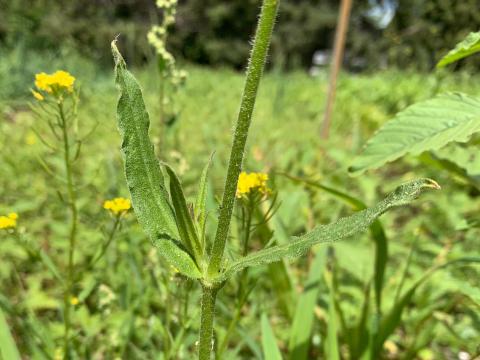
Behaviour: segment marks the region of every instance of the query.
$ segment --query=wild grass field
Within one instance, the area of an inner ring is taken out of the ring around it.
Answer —
[[[474,95],[480,93],[479,78],[466,73],[388,71],[363,74],[343,73],[339,82],[330,140],[322,140],[319,135],[327,82],[326,72],[314,78],[301,71],[285,73],[272,70],[265,75],[260,87],[243,168],[246,172],[266,172],[271,195],[258,208],[259,223],[251,234],[250,249],[260,249],[272,240],[285,244],[291,235],[301,235],[318,224],[326,224],[360,209],[360,202],[370,207],[403,182],[419,177],[432,178],[440,184],[443,190],[422,197],[421,201],[387,214],[378,223],[387,240],[389,250],[376,248],[379,233],[374,230],[331,245],[316,246],[306,257],[293,261],[281,261],[237,275],[236,282],[227,282],[218,296],[214,343],[218,359],[279,359],[276,345],[286,359],[364,359],[369,337],[379,328],[379,319],[389,320],[379,354],[387,359],[478,359],[480,355],[480,286],[478,266],[452,266],[437,271],[417,288],[413,286],[428,270],[449,260],[478,254],[478,228],[479,189],[457,171],[449,170],[429,155],[409,156],[353,178],[347,171],[367,139],[384,123],[409,105],[446,91],[461,91]],[[21,53],[10,52],[0,60],[0,215],[17,212],[17,230],[0,234],[0,345],[13,338],[23,359],[63,359],[63,277],[67,264],[69,218],[61,151],[45,146],[42,138],[48,139],[49,127],[35,115],[40,103],[31,96],[35,73],[64,69],[75,76],[79,95],[77,122],[73,125],[84,140],[72,168],[76,181],[79,218],[76,257],[76,280],[71,299],[71,339],[74,359],[192,359],[196,353],[200,312],[200,289],[161,258],[131,212],[122,216],[117,230],[116,217],[103,208],[104,200],[129,196],[125,181],[116,116],[117,93],[112,72],[98,69],[94,62],[69,54],[52,57],[32,54],[25,60]],[[242,91],[245,74],[226,69],[186,65],[187,82],[174,101],[179,115],[172,126],[160,128],[158,117],[158,77],[154,66],[130,69],[140,82],[151,121],[151,135],[159,157],[174,167],[184,186],[187,203],[194,202],[199,177],[212,151],[214,153],[207,200],[209,234],[213,232],[222,191],[233,127]],[[226,254],[231,259],[237,254],[242,232],[242,209],[236,206]],[[116,234],[101,261],[86,269],[114,230]],[[259,221],[273,199],[277,209],[267,223]],[[378,289],[378,276],[384,270],[382,289]],[[7,323],[13,337],[7,336]]]

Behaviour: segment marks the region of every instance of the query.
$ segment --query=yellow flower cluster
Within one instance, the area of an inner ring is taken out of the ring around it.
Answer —
[[[268,174],[262,173],[251,173],[241,172],[238,180],[237,191],[236,195],[239,198],[255,190],[259,191],[262,194],[267,194],[271,191],[267,186]]]
[[[70,299],[70,304],[74,306],[78,305],[79,303],[79,299],[77,297],[73,296]]]
[[[11,213],[6,216],[0,216],[0,229],[11,229],[16,228],[17,224],[18,214],[16,213]]]
[[[39,73],[35,75],[35,85],[38,90],[44,91],[48,93],[53,93],[58,91],[65,90],[72,92],[75,79],[71,74],[63,70],[59,70],[52,74],[46,74],[45,72]],[[40,93],[32,90],[33,95],[38,101],[44,100],[44,96]]]
[[[129,199],[118,197],[120,198],[113,198],[115,199],[105,201],[103,205],[103,208],[109,211],[115,215],[121,215],[127,212],[131,207],[131,203]]]

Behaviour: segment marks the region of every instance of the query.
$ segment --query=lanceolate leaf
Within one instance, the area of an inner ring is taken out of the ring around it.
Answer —
[[[126,69],[126,65],[114,42],[112,42],[112,50],[115,62],[116,83],[120,93],[117,109],[118,126],[122,137],[122,150],[124,155],[126,180],[130,192],[134,210],[140,224],[158,248],[163,256],[182,273],[191,277],[200,277],[200,273],[190,255],[179,246],[179,237],[173,211],[169,202],[168,197],[159,163],[155,156],[154,150],[148,135],[149,123],[149,117],[145,107],[140,86],[132,74]]]
[[[202,249],[198,235],[192,218],[187,206],[186,202],[180,182],[174,171],[168,165],[164,165],[170,178],[170,192],[175,213],[175,218],[178,230],[183,243],[194,256],[198,263],[202,257]]]
[[[198,191],[194,209],[194,215],[198,225],[198,229],[201,243],[203,249],[205,244],[205,233],[207,213],[206,212],[206,205],[208,177],[210,167],[212,162],[213,152],[208,162],[205,166],[202,172]]]
[[[348,217],[344,217],[331,224],[318,226],[308,233],[299,237],[294,237],[292,242],[271,247],[254,253],[235,261],[227,267],[223,275],[217,280],[222,280],[247,267],[257,266],[278,261],[283,258],[296,258],[301,256],[307,252],[312,246],[321,243],[329,243],[337,241],[366,230],[378,217],[390,209],[397,206],[407,205],[428,189],[440,189],[439,185],[435,181],[428,179],[418,179],[404,184],[400,186],[383,200],[373,207],[358,212]]]
[[[375,220],[370,226],[370,231],[375,244],[375,260],[374,267],[375,281],[374,283],[377,311],[381,310],[383,284],[386,265],[388,258],[388,243],[386,235],[380,220]],[[363,210],[368,207],[361,200],[350,195],[344,192],[322,184],[318,182],[289,175],[285,173],[281,174],[290,179],[307,185],[314,188],[320,189],[328,193],[352,206],[356,210]]]
[[[465,94],[455,93],[446,93],[429,100],[418,103],[397,114],[395,118],[385,124],[368,142],[360,155],[355,160],[349,171],[354,174],[360,174],[368,169],[377,168],[386,163],[397,159],[408,153],[417,155],[425,151],[438,149],[453,141],[462,142],[467,142],[472,134],[480,131],[480,100]]]
[[[445,55],[437,64],[437,68],[440,68],[464,58],[469,56],[480,51],[480,32],[474,32],[476,33],[471,33],[461,42],[457,44],[455,48]]]

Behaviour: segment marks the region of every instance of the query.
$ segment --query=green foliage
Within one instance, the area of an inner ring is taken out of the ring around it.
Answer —
[[[261,318],[262,338],[262,348],[265,360],[283,360],[279,349],[277,343],[274,333],[270,325],[267,315],[263,313]]]
[[[433,152],[434,156],[440,159],[447,160],[465,170],[467,176],[474,178],[480,174],[480,162],[478,158],[479,155],[476,147],[469,143],[463,144],[457,143],[453,143],[434,151]]]
[[[413,105],[396,115],[394,119],[386,123],[367,143],[359,156],[355,159],[349,170],[352,174],[360,174],[369,169],[376,168],[386,163],[397,159],[408,153],[418,155],[425,151],[438,149],[453,141],[464,142],[468,141],[472,135],[480,130],[480,100],[471,96],[459,93],[447,93]]]
[[[105,68],[110,67],[110,53],[105,44],[118,34],[122,34],[122,47],[129,64],[137,65],[154,57],[146,36],[152,24],[158,23],[162,13],[152,0],[93,2],[89,0],[79,0],[74,2],[34,0],[0,0],[0,40],[4,45],[12,46],[23,40],[28,48],[59,51],[59,44],[66,49],[71,48],[93,58]],[[386,29],[379,29],[366,14],[370,8],[369,0],[359,0],[354,3],[347,45],[348,50],[346,64],[352,68],[362,68],[374,69],[385,65],[403,68],[431,69],[439,58],[467,35],[472,25],[478,23],[477,0],[428,0],[420,2],[416,0],[402,0],[392,21]],[[231,0],[227,3],[223,0],[188,0],[179,2],[177,17],[177,23],[171,30],[169,41],[170,50],[177,57],[201,64],[224,65],[242,69],[249,54],[248,42],[253,34],[260,0]],[[281,6],[277,33],[273,39],[272,64],[291,67],[310,66],[313,54],[316,50],[332,48],[339,4],[338,0],[285,0]],[[475,65],[474,61],[467,60],[467,65]]]
[[[319,294],[322,276],[326,263],[326,248],[322,248],[317,251],[306,281],[304,287],[304,289],[297,302],[289,338],[289,360],[296,360],[308,359],[308,352],[310,345],[310,340],[315,318],[314,308]]]
[[[275,233],[271,244],[282,244],[311,230],[315,222],[327,224],[362,207],[355,200],[371,205],[391,190],[394,182],[409,181],[415,174],[437,179],[444,190],[426,196],[427,201],[417,202],[381,218],[389,249],[386,265],[382,290],[382,313],[385,317],[392,308],[412,241],[417,238],[417,249],[407,270],[401,296],[434,264],[478,253],[478,228],[472,227],[478,216],[478,192],[462,179],[440,168],[406,158],[368,176],[349,178],[344,171],[358,145],[395,113],[413,102],[433,96],[436,92],[456,90],[474,94],[480,90],[478,78],[461,72],[439,76],[388,71],[362,75],[343,74],[338,92],[337,125],[328,144],[317,142],[318,124],[314,119],[323,93],[317,79],[302,73],[267,73],[260,89],[244,165],[247,171],[269,170],[269,185],[278,195],[279,210],[265,226]],[[72,309],[73,343],[80,357],[147,359],[162,356],[166,359],[192,359],[195,355],[198,330],[200,295],[194,282],[175,272],[153,247],[132,213],[126,216],[119,235],[96,270],[76,269],[83,276],[74,291],[81,302]],[[22,98],[16,96],[14,101],[0,103],[0,215],[13,209],[19,213],[23,242],[0,233],[0,279],[2,294],[11,301],[7,309],[3,295],[0,300],[21,355],[35,359],[53,357],[61,336],[61,314],[56,312],[63,287],[45,263],[22,244],[45,251],[62,273],[67,229],[64,205],[51,181],[35,158],[40,155],[57,164],[38,139],[31,144],[31,126],[39,126]],[[115,119],[116,92],[110,73],[102,73],[93,61],[81,66],[74,54],[52,60],[55,54],[30,56],[31,72],[58,66],[74,73],[82,84],[82,100],[79,107],[79,127],[88,129],[99,123],[96,131],[85,143],[77,167],[80,220],[77,262],[86,263],[95,256],[109,225],[109,216],[101,207],[104,199],[128,194],[124,176]],[[202,171],[214,145],[216,152],[206,183],[207,240],[211,240],[228,151],[232,114],[237,110],[243,75],[226,69],[212,69],[189,66],[190,81],[177,99],[185,121],[179,124],[176,142],[167,141],[161,159],[173,165],[181,179],[187,204],[195,202]],[[416,357],[419,351],[440,359],[465,351],[475,355],[479,335],[478,310],[478,266],[447,267],[420,286],[404,308],[400,321],[381,351],[381,357]],[[280,262],[249,269],[249,298],[242,308],[223,356],[227,359],[262,359],[260,317],[266,309],[283,357],[287,358],[292,320],[309,272],[310,255],[293,262]],[[371,232],[335,244],[337,287],[338,342],[343,356],[355,359],[365,358],[375,329],[374,260],[375,247]],[[325,358],[323,347],[328,330],[328,289],[321,279],[307,351],[312,358]],[[216,336],[220,341],[232,316],[232,305],[237,302],[236,280],[227,282],[218,296]],[[153,120],[158,114],[157,84],[149,69],[135,68],[135,75],[144,87],[143,97]],[[32,78],[20,72],[21,78],[0,75],[1,91],[11,91],[10,80],[27,95]],[[238,256],[238,218],[233,220],[226,257],[230,262]],[[269,242],[271,235],[259,228],[252,236],[250,249],[259,250]],[[279,171],[322,185],[341,194],[278,175]],[[478,139],[474,138],[462,147],[474,154]],[[152,126],[150,135],[154,138],[159,128]],[[174,158],[167,149],[174,148],[179,155]],[[391,353],[392,343],[397,345],[397,353]],[[456,228],[467,221],[469,227]],[[437,151],[448,150],[452,143]]]
[[[329,290],[328,313],[328,318],[327,320],[329,325],[328,328],[326,341],[325,346],[325,350],[326,358],[333,360],[340,360],[340,352],[337,333],[339,325],[337,320],[336,299],[335,300],[336,293],[333,276],[333,271],[329,270],[326,274]]]
[[[115,60],[116,82],[121,93],[117,107],[119,128],[122,134],[123,140],[122,147],[125,159],[125,174],[132,199],[134,209],[137,215],[138,220],[159,250],[163,257],[185,275],[195,278],[200,276],[200,271],[189,253],[183,250],[179,244],[180,237],[177,228],[173,211],[168,199],[168,194],[164,184],[164,180],[159,163],[155,156],[148,134],[149,120],[139,85],[133,76],[127,69],[124,61],[113,42],[112,47]],[[188,244],[183,244],[188,248]]]
[[[422,70],[430,71],[436,64],[438,59],[462,40],[472,30],[472,24],[478,23],[478,14],[471,10],[478,6],[476,0],[457,1],[453,0],[428,0],[420,2],[416,0],[403,0],[398,2],[397,12],[390,25],[377,36],[372,44],[372,37],[360,30],[355,37],[357,41],[357,47],[363,47],[368,55],[368,59],[374,63],[378,64],[378,58],[382,58],[391,66],[396,66],[400,68],[413,67]],[[470,68],[477,68],[477,62],[472,59],[466,61],[464,65]]]
[[[401,321],[403,313],[406,307],[411,301],[412,298],[420,286],[426,281],[437,271],[446,267],[457,264],[480,263],[480,258],[470,257],[471,258],[458,259],[429,269],[424,275],[414,282],[412,286],[403,294],[400,297],[394,304],[390,310],[383,318],[380,324],[378,333],[374,340],[373,351],[374,357],[381,353],[384,343],[387,339],[399,325]]]
[[[10,331],[9,326],[4,315],[3,311],[0,306],[0,359],[4,359],[19,360],[21,359],[20,355],[14,340]]]
[[[480,31],[475,33],[471,33],[461,42],[457,44],[455,48],[445,55],[437,64],[437,68],[440,68],[476,53],[480,51]]]
[[[206,205],[207,201],[208,183],[208,177],[213,157],[213,152],[208,162],[205,166],[202,172],[200,179],[199,186],[195,203],[194,210],[194,217],[198,224],[198,229],[200,238],[200,242],[202,245],[202,252],[206,251],[205,250],[205,246],[206,238],[205,238],[207,215],[207,209]]]
[[[196,260],[197,266],[202,266],[204,245],[200,243],[200,238],[197,227],[194,223],[186,202],[180,182],[177,176],[171,167],[165,164],[165,166],[170,179],[170,193],[175,214],[175,220],[177,224],[177,228],[182,242],[186,247],[192,257]]]
[[[344,217],[333,223],[326,225],[320,225],[308,233],[302,236],[294,238],[291,242],[264,249],[235,261],[227,267],[221,279],[227,278],[237,272],[249,267],[262,265],[278,261],[284,258],[292,259],[304,255],[312,246],[322,243],[332,243],[366,230],[378,217],[390,209],[395,207],[409,204],[424,192],[428,190],[441,188],[435,182],[429,179],[419,179],[403,184],[398,187],[383,200],[371,208],[360,211],[348,217]]]

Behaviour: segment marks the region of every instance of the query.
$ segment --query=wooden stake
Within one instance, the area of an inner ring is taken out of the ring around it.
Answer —
[[[342,63],[345,44],[352,4],[352,0],[342,0],[340,9],[339,20],[337,24],[335,35],[334,52],[331,66],[331,70],[325,110],[321,131],[321,137],[326,140],[329,136],[329,132],[331,123],[331,117],[335,100],[337,79]]]

